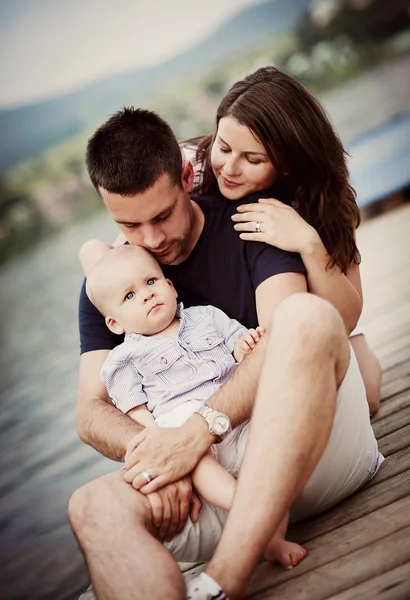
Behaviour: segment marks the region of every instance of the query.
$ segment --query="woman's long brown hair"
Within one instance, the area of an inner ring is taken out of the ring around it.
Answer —
[[[222,100],[217,111],[215,133],[200,139],[196,157],[202,164],[204,175],[201,191],[202,195],[214,195],[219,192],[217,182],[212,170],[210,155],[220,119],[229,115],[252,131],[264,147],[279,176],[274,188],[276,199],[293,204],[304,219],[317,230],[329,255],[329,267],[336,265],[345,273],[351,263],[360,264],[360,255],[355,242],[355,230],[360,222],[360,212],[356,202],[356,193],[349,183],[345,150],[324,109],[302,85],[286,74],[274,67],[264,67],[234,84]]]

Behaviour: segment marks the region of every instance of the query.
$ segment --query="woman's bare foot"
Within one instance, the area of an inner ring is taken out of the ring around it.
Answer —
[[[296,543],[290,542],[279,536],[275,535],[270,542],[264,554],[265,559],[270,562],[278,562],[283,565],[286,569],[290,569],[297,565],[305,558],[307,551],[303,547]]]

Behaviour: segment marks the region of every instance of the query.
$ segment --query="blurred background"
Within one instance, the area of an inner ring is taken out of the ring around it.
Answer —
[[[88,583],[84,563],[66,519],[66,505],[71,493],[85,482],[117,466],[78,441],[75,426],[78,357],[77,300],[82,277],[77,258],[78,246],[91,236],[111,241],[117,233],[88,179],[84,165],[85,142],[95,128],[125,104],[154,109],[170,123],[180,140],[212,131],[217,104],[233,82],[262,65],[276,64],[303,82],[322,101],[349,151],[351,176],[364,219],[406,201],[410,195],[410,0],[208,0],[201,4],[185,0],[115,0],[0,0],[0,297],[1,306],[0,459],[0,599],[75,599]]]

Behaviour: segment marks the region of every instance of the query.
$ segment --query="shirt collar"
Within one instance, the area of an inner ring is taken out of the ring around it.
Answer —
[[[184,308],[183,303],[181,302],[180,301],[177,305],[175,316],[180,320],[180,326],[179,331],[181,331],[185,321]],[[155,337],[153,336],[146,336],[141,334],[135,333],[126,333],[125,335],[124,342],[127,341],[136,341],[140,339],[145,339],[148,337]]]

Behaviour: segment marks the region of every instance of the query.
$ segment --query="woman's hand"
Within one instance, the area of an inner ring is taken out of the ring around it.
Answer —
[[[259,199],[258,203],[246,204],[237,207],[238,213],[231,217],[235,223],[234,227],[236,231],[240,232],[240,238],[249,241],[260,241],[279,248],[285,251],[304,253],[314,243],[320,239],[315,229],[308,224],[293,208],[275,199]]]

